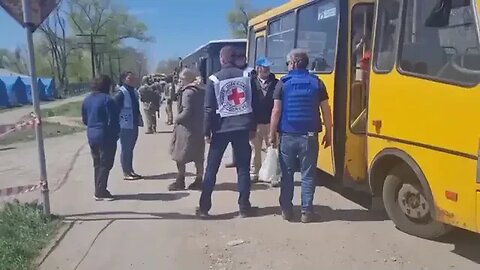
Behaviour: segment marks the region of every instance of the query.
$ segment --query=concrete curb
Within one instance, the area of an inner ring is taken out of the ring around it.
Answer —
[[[45,261],[55,250],[68,233],[73,227],[75,225],[76,221],[68,222],[60,221],[61,223],[60,227],[54,238],[40,253],[40,254],[35,260],[33,264],[36,267],[33,269],[38,269]]]

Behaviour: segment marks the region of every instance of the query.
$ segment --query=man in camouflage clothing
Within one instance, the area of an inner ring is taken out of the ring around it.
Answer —
[[[173,108],[172,108],[176,93],[175,81],[174,76],[171,75],[166,78],[167,85],[166,83],[165,90],[166,111],[167,119],[167,125],[173,125]]]
[[[146,76],[142,78],[142,84],[140,88],[139,87],[140,100],[142,103],[144,112],[146,127],[147,129],[146,134],[152,134],[156,132],[156,127],[157,121],[156,114],[159,110],[160,104],[160,97],[158,93],[154,90],[153,85],[153,81],[148,77]]]

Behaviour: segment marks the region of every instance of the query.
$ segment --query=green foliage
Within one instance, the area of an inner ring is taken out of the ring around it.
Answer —
[[[33,261],[39,254],[40,250],[44,248],[54,235],[60,224],[58,221],[48,220],[42,213],[38,206],[33,204],[26,204],[14,203],[12,204],[6,204],[0,212],[0,269],[5,270],[28,270],[33,269]]]
[[[61,116],[74,117],[81,117],[81,113],[82,105],[83,101],[75,101],[77,102],[72,102],[61,105],[53,108],[45,109],[42,110],[42,116],[47,117]]]
[[[171,59],[163,60],[158,63],[156,70],[157,73],[160,73],[168,75],[168,74],[172,74],[179,65],[179,61],[177,58],[173,58]]]
[[[269,10],[268,8],[266,9],[257,10],[252,8],[250,0],[235,0],[235,8],[227,14],[227,20],[230,26],[231,31],[234,38],[246,38],[248,33],[248,21],[253,18]]]

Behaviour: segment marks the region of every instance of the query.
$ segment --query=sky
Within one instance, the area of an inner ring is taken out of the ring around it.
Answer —
[[[147,53],[151,67],[155,67],[159,60],[186,55],[210,40],[230,38],[229,26],[226,19],[226,15],[234,6],[234,0],[112,0],[117,1],[128,8],[130,14],[134,15],[146,24],[148,28],[148,35],[154,38],[154,42],[148,43],[141,43],[133,41],[126,41],[126,44],[137,48]],[[0,48],[13,49],[18,46],[24,47],[26,43],[24,30],[0,7]],[[254,8],[277,7],[289,0],[250,0]]]

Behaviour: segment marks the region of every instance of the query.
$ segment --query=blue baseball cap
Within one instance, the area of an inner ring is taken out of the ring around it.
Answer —
[[[256,60],[256,66],[269,67],[270,67],[274,64],[266,58],[264,57],[262,57]]]

